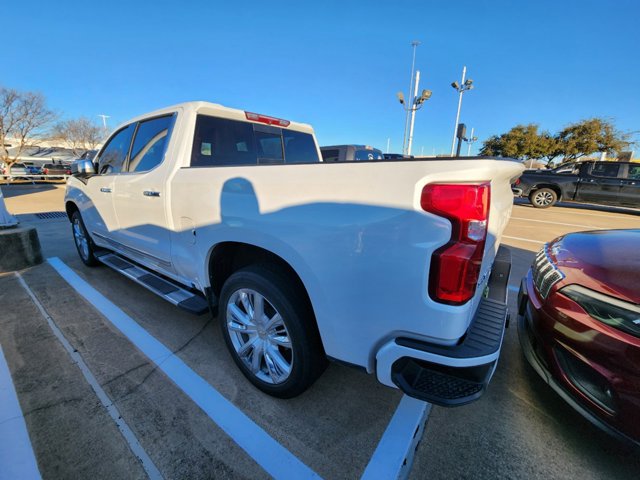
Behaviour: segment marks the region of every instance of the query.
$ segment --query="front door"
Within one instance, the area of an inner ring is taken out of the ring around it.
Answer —
[[[163,162],[174,118],[172,114],[140,122],[136,131],[128,161],[121,175],[117,177],[113,198],[119,226],[116,239],[124,248],[127,254],[145,263],[150,263],[164,270],[172,271],[171,258],[171,237],[166,208],[169,192],[165,190],[169,164]]]
[[[109,246],[109,242],[117,235],[118,223],[114,208],[113,199],[115,188],[115,181],[123,167],[127,156],[135,125],[131,124],[115,133],[107,142],[96,158],[98,165],[98,174],[90,177],[87,182],[86,190],[88,195],[87,201],[81,204],[81,213],[87,229],[95,242],[104,246]]]

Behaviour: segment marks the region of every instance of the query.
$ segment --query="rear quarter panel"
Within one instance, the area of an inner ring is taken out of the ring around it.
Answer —
[[[450,221],[422,211],[420,204],[421,189],[430,182],[492,182],[492,203],[482,282],[486,282],[491,265],[512,206],[511,180],[521,174],[522,166],[514,162],[491,160],[407,161],[232,167],[179,168],[171,180],[171,218],[175,226],[172,253],[179,274],[205,286],[209,283],[207,268],[209,253],[217,243],[227,241],[243,242],[270,250],[288,262],[300,276],[310,296],[326,352],[333,357],[372,369],[377,347],[390,339],[402,335],[444,344],[453,344],[465,333],[482,292],[482,285],[473,300],[460,308],[432,302],[427,293],[429,265],[432,252],[448,241],[451,233]]]

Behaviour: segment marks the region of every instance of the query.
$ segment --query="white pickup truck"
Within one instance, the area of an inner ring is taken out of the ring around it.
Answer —
[[[503,159],[420,159],[324,164],[311,126],[203,102],[189,102],[142,115],[118,127],[93,160],[75,163],[73,177],[68,180],[65,202],[79,256],[86,265],[106,264],[187,311],[217,314],[224,339],[236,364],[251,382],[266,393],[285,398],[300,394],[320,376],[329,358],[376,374],[380,382],[414,397],[442,405],[461,405],[477,399],[487,386],[497,362],[507,319],[506,296],[511,254],[498,243],[511,213],[513,198],[510,185],[524,171],[521,163]]]

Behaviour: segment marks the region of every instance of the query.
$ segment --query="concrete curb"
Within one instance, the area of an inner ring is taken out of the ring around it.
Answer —
[[[43,259],[41,252],[41,248],[36,228],[34,227],[18,227],[16,228],[0,229],[0,272],[6,272],[19,270],[42,263]]]

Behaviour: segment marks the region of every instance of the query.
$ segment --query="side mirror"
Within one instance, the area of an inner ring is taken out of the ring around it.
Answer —
[[[96,172],[94,165],[92,161],[88,159],[81,159],[71,164],[71,169],[72,175],[83,176],[94,175]]]

